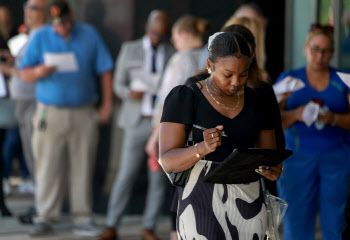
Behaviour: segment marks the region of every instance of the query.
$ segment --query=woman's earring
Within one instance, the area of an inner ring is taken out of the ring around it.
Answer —
[[[207,70],[209,74],[212,74],[211,68],[208,67]]]

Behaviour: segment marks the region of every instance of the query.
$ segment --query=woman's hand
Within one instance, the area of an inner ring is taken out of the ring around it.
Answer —
[[[281,165],[273,166],[259,166],[259,169],[254,170],[259,174],[268,179],[272,181],[274,181],[278,180],[281,175],[282,175],[283,171],[283,164],[279,164]]]
[[[318,120],[319,120],[326,124],[333,124],[335,122],[336,118],[335,113],[332,112],[328,110],[328,111],[323,114],[319,114],[318,116]]]
[[[215,151],[217,147],[221,145],[221,131],[223,130],[223,126],[221,125],[217,126],[217,127],[205,130],[203,133],[204,144],[205,150],[204,152],[213,152]]]
[[[145,150],[148,156],[158,156],[159,152],[159,146],[158,148],[159,138],[159,128],[157,127],[158,128],[154,128],[151,135],[148,140],[145,147]]]
[[[286,106],[288,98],[291,96],[292,92],[287,92],[283,94],[282,97],[282,98],[279,104],[280,110],[282,111],[286,110]]]
[[[295,111],[296,116],[296,120],[302,122],[304,122],[303,115],[302,117],[303,113],[304,109],[305,109],[305,105],[303,105],[299,107],[295,110],[296,112]]]
[[[302,105],[295,109],[291,110],[283,111],[281,112],[282,122],[282,127],[284,128],[288,127],[292,125],[297,121],[304,122],[303,116],[303,112],[305,108],[305,105]]]

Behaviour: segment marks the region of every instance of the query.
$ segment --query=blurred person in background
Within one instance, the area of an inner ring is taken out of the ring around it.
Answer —
[[[234,13],[230,18],[224,25],[224,27],[234,24],[242,24],[249,28],[253,33],[256,39],[256,44],[257,48],[256,52],[257,56],[257,61],[260,68],[264,70],[266,61],[265,44],[265,33],[266,29],[267,21],[258,5],[254,3],[246,3],[239,6]],[[202,54],[199,60],[199,68],[201,69],[205,68],[208,55],[207,47],[205,46],[202,50]],[[241,18],[244,17],[257,20],[259,26],[255,26],[258,24],[252,23],[248,26],[241,20],[238,22],[229,22],[233,19],[237,18]]]
[[[234,13],[232,17],[236,17],[238,18],[245,17],[255,19],[261,24],[264,30],[266,29],[267,21],[267,20],[263,14],[261,9],[260,8],[256,3],[252,2],[250,3],[246,3],[239,6],[239,7]],[[264,67],[264,65],[261,65],[261,67]]]
[[[3,150],[9,150],[2,147],[4,143],[5,143],[6,139],[6,135],[11,135],[12,131],[6,132],[8,128],[16,128],[17,123],[14,117],[14,104],[13,100],[9,99],[10,93],[7,91],[8,87],[8,75],[4,68],[13,64],[14,59],[9,50],[7,42],[9,38],[13,36],[14,32],[13,26],[12,17],[10,10],[7,6],[0,6],[0,69],[1,79],[6,87],[5,94],[7,94],[0,99],[0,140],[0,169],[1,185],[0,200],[1,214],[4,216],[10,216],[11,214],[4,202],[3,189],[9,190],[9,186],[8,181],[5,181],[5,185],[3,187],[3,178],[4,170],[6,169],[4,159]],[[7,140],[9,140],[8,136]]]
[[[344,26],[344,38],[342,39],[341,46],[341,67],[347,71],[350,71],[350,9],[346,8],[343,12],[342,18],[342,22]],[[350,239],[350,178],[348,181],[348,194],[345,209],[345,224],[343,232],[343,240],[345,240]],[[347,135],[347,140],[348,140],[346,145],[348,149],[349,154],[350,152],[350,146],[349,131]],[[350,153],[348,159],[350,160]]]
[[[1,96],[0,101],[0,110],[1,114],[0,115],[0,212],[1,216],[6,217],[13,216],[6,205],[5,200],[3,183],[4,165],[2,150],[3,143],[5,138],[5,129],[10,126],[12,127],[15,120],[13,106],[8,100],[5,96]],[[0,49],[1,53],[5,52],[10,55],[8,47],[6,41],[0,36]],[[4,72],[0,71],[1,76],[0,77],[5,85],[5,79]],[[11,63],[8,58],[3,58],[3,65],[7,62]]]
[[[46,23],[46,8],[49,0],[29,0],[23,5],[24,13],[24,23],[25,29],[17,35],[9,39],[8,43],[11,53],[15,58],[14,64],[2,69],[10,76],[10,86],[11,98],[15,100],[15,112],[18,123],[24,156],[30,175],[28,179],[22,183],[22,187],[25,192],[35,193],[34,185],[35,173],[34,160],[32,150],[31,140],[33,131],[32,120],[36,108],[35,87],[35,83],[29,83],[25,82],[20,78],[20,74],[18,69],[21,61],[26,50],[29,39]],[[30,207],[27,213],[23,214],[18,217],[20,222],[31,224],[33,221],[33,216],[36,212],[34,207]]]
[[[113,185],[109,200],[107,218],[105,231],[99,237],[100,240],[114,240],[118,238],[118,234],[117,230],[125,209],[131,196],[132,188],[140,170],[147,159],[147,155],[145,151],[145,146],[152,130],[152,116],[154,109],[154,102],[161,80],[161,76],[168,61],[174,52],[173,47],[165,41],[168,33],[170,22],[168,14],[161,10],[153,10],[149,15],[146,25],[146,34],[140,39],[124,43],[117,59],[115,75],[114,76],[114,91],[122,100],[122,104],[118,119],[118,126],[124,130],[123,146],[122,146],[119,169]],[[158,239],[154,231],[156,225],[156,221],[161,209],[165,195],[165,176],[161,169],[152,170],[148,169],[141,169],[148,172],[148,187],[142,226],[143,230],[142,235],[145,240],[153,240]]]
[[[224,24],[224,28],[234,24],[240,24],[248,28],[253,34],[255,38],[256,51],[256,55],[255,57],[259,70],[261,76],[261,80],[267,82],[271,82],[271,80],[268,75],[268,74],[264,68],[266,62],[265,41],[265,29],[262,23],[257,20],[256,18],[248,17],[237,17],[234,15]]]
[[[16,34],[16,30],[14,28],[12,16],[10,9],[6,6],[0,6],[0,34],[3,38],[6,42],[7,41],[13,36]]]
[[[91,192],[92,171],[96,153],[96,141],[98,137],[98,122],[107,123],[110,119],[112,108],[112,76],[113,62],[107,49],[100,36],[93,27],[73,21],[73,14],[67,2],[63,0],[54,0],[49,3],[50,24],[38,30],[29,42],[20,66],[22,80],[29,82],[36,83],[36,98],[38,102],[33,118],[33,135],[32,139],[33,153],[35,159],[36,195],[35,201],[37,212],[35,223],[31,236],[43,236],[53,234],[51,222],[59,217],[64,193],[64,185],[68,166],[70,175],[68,175],[70,202],[70,208],[74,224],[73,232],[78,235],[87,236],[96,236],[99,232],[92,219]],[[94,108],[97,101],[97,77],[101,78],[102,92],[102,102],[98,110]],[[63,64],[67,61],[72,61],[68,68]],[[64,158],[68,153],[68,159]]]
[[[316,214],[319,206],[320,220],[322,232],[322,238],[326,240],[341,240],[344,223],[344,211],[347,189],[347,183],[350,173],[350,165],[344,144],[344,136],[350,128],[350,115],[349,111],[350,89],[345,81],[350,75],[329,66],[334,50],[333,26],[314,24],[310,27],[304,46],[304,52],[307,62],[306,66],[293,70],[283,72],[277,80],[275,86],[288,81],[293,81],[301,87],[291,92],[286,92],[280,104],[282,116],[282,122],[285,132],[287,149],[293,150],[294,154],[284,162],[285,171],[277,183],[279,195],[288,202],[289,206],[284,218],[283,227],[283,240],[314,239],[315,231]]]
[[[160,89],[156,101],[156,108],[154,112],[154,120],[153,118],[154,125],[152,134],[146,146],[146,151],[149,156],[158,156],[158,143],[160,120],[164,101],[169,92],[176,86],[184,84],[187,78],[191,77],[199,71],[198,66],[198,57],[201,53],[201,48],[203,44],[202,36],[207,32],[209,24],[206,20],[189,15],[187,15],[178,19],[174,24],[172,28],[172,41],[177,51],[171,58],[165,69]]]
[[[156,101],[156,107],[154,113],[152,133],[146,145],[146,151],[149,157],[149,161],[154,161],[148,164],[152,166],[152,164],[158,165],[157,158],[159,151],[158,152],[160,119],[162,112],[163,104],[166,97],[173,87],[180,85],[183,85],[187,78],[193,75],[199,71],[198,66],[198,60],[201,53],[201,49],[203,46],[203,36],[207,31],[209,27],[208,21],[191,15],[186,15],[179,18],[174,24],[172,28],[172,42],[177,52],[172,56],[167,65],[164,73],[162,83]],[[172,240],[176,237],[175,221],[173,221],[173,227]],[[177,216],[174,214],[173,219]]]

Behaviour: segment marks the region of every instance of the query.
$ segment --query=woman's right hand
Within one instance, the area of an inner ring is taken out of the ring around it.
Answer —
[[[296,109],[296,120],[302,122],[304,122],[303,116],[303,112],[305,108],[305,105],[303,105],[299,107]]]
[[[217,147],[221,145],[221,133],[223,129],[223,127],[224,126],[220,125],[214,128],[208,129],[203,132],[203,136],[205,148],[205,152],[213,152],[215,151]]]

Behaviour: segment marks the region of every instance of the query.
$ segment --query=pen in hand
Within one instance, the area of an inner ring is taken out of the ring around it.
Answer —
[[[203,127],[202,127],[195,124],[193,124],[193,127],[204,131],[208,129]],[[226,137],[228,137],[225,133],[224,131],[219,132],[221,133],[221,136]]]

